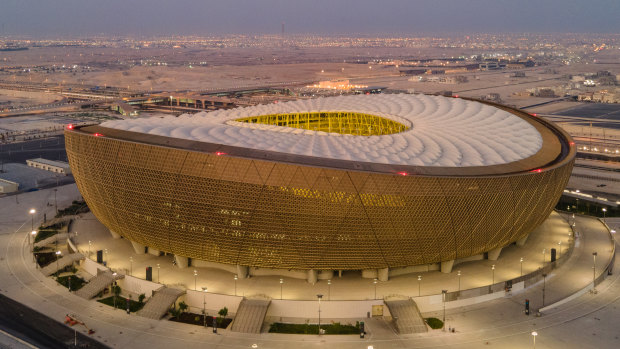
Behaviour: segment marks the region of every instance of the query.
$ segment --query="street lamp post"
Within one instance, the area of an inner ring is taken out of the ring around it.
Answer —
[[[238,276],[236,273],[234,276],[234,295],[237,296],[237,284]]]
[[[158,262],[157,267],[157,273],[158,279],[157,277],[157,282],[160,283],[160,265]]]
[[[544,248],[542,252],[543,256],[542,266],[544,267],[546,259],[545,254],[546,256],[546,248]]]
[[[36,265],[36,258],[34,252],[34,247],[35,239],[37,232],[38,231],[33,230],[29,236],[29,240],[32,239],[32,249],[33,260],[35,263]],[[31,237],[32,235],[32,238]],[[30,244],[30,241],[29,242]]]
[[[376,278],[375,277],[373,281],[374,287],[374,298],[376,301],[377,297],[377,287],[378,279]]]
[[[61,253],[62,252],[58,250],[58,251],[55,252],[56,256],[57,268],[57,277],[59,277],[59,257]]]
[[[602,208],[603,214],[604,215],[603,219],[603,223],[606,224],[606,214],[607,210],[606,208]]]
[[[321,300],[323,296],[322,294],[317,294],[318,302],[318,329],[319,337],[321,334]]]
[[[110,264],[108,258],[108,250],[106,247],[104,250],[105,255],[105,259],[106,265],[109,269],[110,268]]]
[[[545,273],[542,274],[543,278],[543,282],[542,297],[542,307],[546,306],[545,305],[545,300],[546,282],[546,278],[547,274]]]
[[[195,290],[197,290],[197,274],[198,276],[197,270],[193,269],[195,270],[192,272],[194,272],[195,282]]]
[[[134,276],[132,275],[133,265],[133,257],[130,256],[130,276]]]
[[[55,188],[54,191],[55,210],[56,214],[58,214],[57,204],[57,200],[56,197],[57,199],[56,193],[57,195],[57,188]],[[58,176],[56,178],[57,180],[57,184],[56,184],[58,187]]]
[[[492,286],[494,283],[494,276],[495,270],[495,266],[493,263],[491,270],[492,268]]]
[[[596,276],[596,260],[597,252],[594,252],[592,253],[593,257],[593,288],[592,292],[595,294],[597,293],[596,288],[595,282]]]
[[[283,278],[280,278],[279,282],[280,284],[281,294],[280,298],[282,301],[283,297],[283,285],[284,281]]]
[[[417,277],[418,283],[419,292],[418,296],[421,296],[421,284],[422,276],[420,275],[418,275],[418,279]]]
[[[446,332],[445,331],[446,313],[445,311],[446,311],[445,305],[446,301],[447,290],[442,290],[442,294],[443,310],[443,320],[442,331]]]
[[[459,271],[461,270],[457,271],[458,281],[458,290],[460,293],[461,285],[461,271]]]
[[[88,257],[90,260],[91,256],[91,247],[92,243],[90,239],[88,242],[89,247],[88,252]]]
[[[331,286],[331,279],[329,279],[327,280],[328,288],[328,301],[330,300]]]
[[[29,210],[29,214],[31,215],[31,231],[35,230],[34,229],[34,215],[36,212],[36,210],[34,208]]]
[[[535,331],[534,330],[531,334],[533,338],[533,348],[535,349],[536,345],[536,336],[539,334]]]
[[[523,263],[524,259],[522,256],[520,259],[520,275],[523,276]]]
[[[207,327],[206,322],[206,299],[207,287],[202,287],[203,293],[203,324],[205,328]]]
[[[561,241],[559,241],[558,244],[559,253],[558,254],[558,258],[561,258],[561,250],[562,252],[561,247],[562,249],[561,245]]]

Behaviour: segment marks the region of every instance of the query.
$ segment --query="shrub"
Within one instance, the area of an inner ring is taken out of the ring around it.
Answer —
[[[439,319],[432,317],[425,319],[426,323],[433,329],[439,329],[443,327],[443,321]]]

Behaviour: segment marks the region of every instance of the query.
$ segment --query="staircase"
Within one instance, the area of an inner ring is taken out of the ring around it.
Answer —
[[[111,285],[114,281],[125,277],[120,274],[114,275],[110,270],[98,270],[98,274],[96,276],[89,280],[89,282],[80,289],[75,292],[75,294],[83,298],[88,300],[93,298],[107,287]]]
[[[235,332],[252,333],[260,333],[267,311],[271,301],[267,299],[253,299],[243,298],[240,304],[232,324],[231,327],[231,331]]]
[[[397,329],[400,334],[423,333],[429,331],[421,315],[416,303],[411,299],[403,299],[401,300],[388,300],[384,301],[388,308],[391,314]]]
[[[49,276],[66,267],[76,262],[85,258],[81,253],[75,253],[67,255],[60,258],[56,261],[52,262],[43,268],[42,267],[41,271],[45,276]]]
[[[153,295],[144,306],[143,308],[136,313],[137,315],[148,318],[158,320],[162,318],[176,301],[179,296],[185,294],[185,291],[180,289],[170,288],[164,286],[156,291],[155,290]]]

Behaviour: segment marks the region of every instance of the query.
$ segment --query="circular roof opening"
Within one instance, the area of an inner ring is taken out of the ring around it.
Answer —
[[[343,111],[329,111],[327,112],[308,112],[262,115],[242,118],[234,120],[238,122],[260,124],[295,128],[313,131],[343,134],[361,136],[373,136],[386,135],[398,133],[408,130],[408,126],[393,120],[366,113]]]

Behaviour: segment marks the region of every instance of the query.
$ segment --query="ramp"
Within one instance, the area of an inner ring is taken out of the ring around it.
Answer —
[[[411,299],[404,300],[390,300],[385,302],[393,318],[396,328],[400,334],[423,333],[427,332],[428,329],[421,315],[416,303]]]
[[[69,254],[58,259],[58,261],[55,261],[42,268],[41,271],[45,276],[49,276],[55,273],[60,270],[61,270],[77,261],[84,259],[84,256],[80,253],[72,253],[74,254]]]
[[[252,333],[260,333],[267,311],[271,301],[267,299],[251,299],[243,298],[240,304],[232,324],[231,327],[231,331],[235,332]]]
[[[80,289],[75,292],[75,294],[83,298],[88,300],[93,298],[116,280],[124,278],[124,275],[120,274],[114,275],[111,271],[107,270],[98,270],[98,274],[94,277],[85,285]]]
[[[156,291],[154,293],[141,310],[136,313],[137,315],[148,318],[158,320],[164,316],[179,296],[185,294],[185,291],[180,289],[170,288],[164,286]]]

